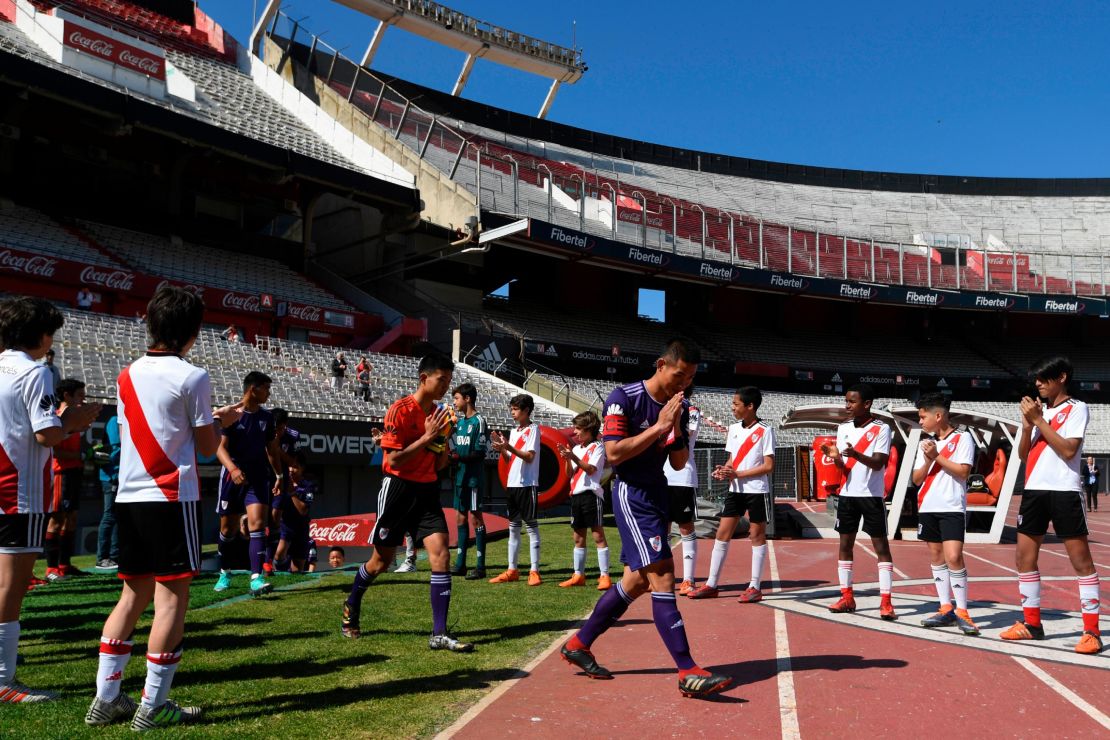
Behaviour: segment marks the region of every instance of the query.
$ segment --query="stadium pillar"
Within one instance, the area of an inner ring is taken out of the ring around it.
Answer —
[[[898,246],[899,274],[899,284],[903,285],[905,284],[904,275],[904,255],[903,244],[899,241]]]
[[[258,18],[250,37],[250,53],[255,54],[258,47],[258,43],[266,26],[270,24],[276,17],[281,4],[281,0],[269,0],[269,1],[261,16]]]
[[[956,281],[956,289],[959,290],[961,289],[960,253],[960,247],[958,243],[955,248],[955,259]],[[984,274],[986,270],[985,262],[984,265]]]
[[[870,240],[870,276],[872,281],[877,281],[876,274],[875,247],[874,239],[873,236]]]
[[[368,67],[371,63],[380,45],[382,39],[388,27],[394,23],[397,16],[396,14],[389,19],[380,21],[362,58],[359,66]]]
[[[764,240],[763,235],[763,221],[760,217],[758,227],[758,237],[759,263],[760,269],[764,269],[765,265]]]
[[[484,49],[479,52],[471,53],[466,58],[463,66],[457,79],[451,94],[456,97],[460,95],[467,82],[474,63],[477,58]]]
[[[554,80],[542,104],[539,112],[536,118],[545,119],[561,83],[561,80]]]
[[[792,258],[792,242],[793,240],[792,227],[788,225],[787,254],[787,270],[789,273],[793,273]]]
[[[818,230],[815,234],[816,239],[815,242],[815,266],[814,275],[818,277],[820,276],[820,255],[821,251],[820,247],[821,241],[821,235]]]
[[[730,249],[730,264],[735,264],[736,262],[735,226],[734,219],[731,213],[726,213],[729,219],[729,230],[728,234]]]
[[[843,265],[842,270],[844,279],[848,279],[848,255],[847,236],[842,236],[842,247]]]
[[[633,191],[633,199],[637,195],[639,195],[641,199],[641,239],[642,247],[646,249],[647,245],[647,201],[645,196],[637,191]]]
[[[1017,290],[1017,258],[1016,249],[1012,249],[1012,289],[1015,293]]]

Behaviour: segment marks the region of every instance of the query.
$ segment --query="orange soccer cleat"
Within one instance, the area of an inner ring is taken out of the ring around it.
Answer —
[[[600,574],[597,585],[597,590],[601,591],[605,591],[609,590],[612,586],[612,582],[610,576],[607,574]]]
[[[693,581],[685,580],[678,585],[677,590],[678,595],[687,596],[697,588]]]
[[[1042,626],[1038,626],[1030,625],[1022,621],[1018,621],[1011,627],[1000,634],[1000,638],[1004,640],[1016,641],[1025,640],[1039,640],[1044,639],[1044,630]]]
[[[508,569],[497,576],[489,580],[489,583],[504,583],[518,581],[520,578],[518,569]]]
[[[850,590],[842,589],[842,597],[834,604],[828,607],[829,611],[835,613],[850,613],[856,611],[856,603],[854,599],[854,593]]]
[[[558,584],[562,588],[586,586],[586,580],[583,574],[579,573],[574,573],[570,578]],[[530,583],[531,581],[531,573],[530,575]]]
[[[1074,649],[1076,653],[1092,655],[1097,654],[1103,650],[1103,643],[1100,636],[1096,633],[1088,630],[1084,632],[1079,642]]]
[[[530,586],[537,586],[542,584],[542,580],[539,573],[536,571],[530,571],[528,578],[527,585]]]

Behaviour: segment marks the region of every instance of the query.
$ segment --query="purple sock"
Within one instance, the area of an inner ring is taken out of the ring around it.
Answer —
[[[579,640],[587,647],[591,646],[594,641],[617,621],[626,611],[633,599],[626,594],[619,581],[615,586],[604,593],[595,606],[595,608],[586,622],[576,635]]]
[[[679,670],[688,670],[696,666],[691,656],[688,642],[683,622],[673,593],[652,593],[652,608],[655,625],[663,641]]]
[[[430,593],[433,618],[433,635],[445,634],[447,630],[447,617],[450,603],[451,589],[451,575],[446,572],[432,572],[430,583]]]
[[[252,575],[261,574],[265,548],[265,531],[251,531],[249,541],[249,556]]]
[[[376,577],[367,571],[364,563],[356,575],[346,602],[353,607],[359,606],[366,590]]]
[[[234,536],[230,537],[226,537],[222,532],[219,532],[218,553],[218,558],[221,570],[226,570],[228,562],[230,564],[230,556],[231,544],[234,540]]]

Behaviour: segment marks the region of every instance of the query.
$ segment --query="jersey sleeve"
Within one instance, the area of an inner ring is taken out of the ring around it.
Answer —
[[[611,392],[606,400],[603,424],[603,441],[620,441],[630,436],[630,425],[628,415],[630,405],[627,396],[622,388],[618,387]]]
[[[405,449],[401,436],[404,423],[404,407],[400,401],[393,404],[387,412],[384,423],[383,435],[379,443],[383,449],[396,450]]]
[[[850,443],[848,432],[844,424],[837,427],[836,436],[836,447],[842,454],[847,447],[851,446]]]
[[[914,470],[921,468],[922,466],[926,464],[926,459],[920,443],[915,457]]]
[[[698,433],[700,427],[701,415],[700,409],[696,407],[691,406],[689,410],[689,419],[686,427],[688,436],[692,437]]]
[[[736,424],[734,424],[729,427],[726,438],[725,450],[728,453],[729,461],[731,461],[734,454],[738,451],[739,445],[739,434],[737,433]]]
[[[976,447],[973,441],[970,433],[965,432],[961,435],[959,444],[953,457],[956,464],[963,464],[974,465]]]
[[[1060,430],[1060,436],[1067,439],[1080,438],[1084,437],[1089,421],[1089,407],[1084,403],[1077,403],[1072,408]]]
[[[298,489],[296,493],[297,497],[303,502],[310,505],[314,502],[316,488],[314,484],[305,481]]]
[[[880,428],[874,447],[873,454],[880,454],[889,453],[891,445],[891,431],[889,425],[883,424]]]
[[[206,370],[199,368],[186,379],[183,389],[183,396],[186,406],[186,412],[194,427],[203,427],[213,423],[212,408],[212,397],[210,377]]]
[[[762,456],[775,456],[775,447],[776,443],[774,429],[769,425],[762,439]]]
[[[539,424],[532,424],[533,433],[529,435],[528,440],[522,451],[525,452],[532,452],[539,456],[541,444],[541,430]]]
[[[62,421],[55,411],[55,392],[52,375],[49,369],[44,366],[40,366],[27,374],[26,382],[23,391],[23,401],[31,423],[31,427],[34,432],[40,432],[53,427],[62,427]]]
[[[476,455],[480,453],[484,458],[488,446],[489,436],[489,432],[483,417],[477,416],[477,423],[472,425],[471,432],[471,444],[470,453]]]
[[[604,444],[600,442],[596,447],[594,458],[591,460],[590,464],[594,465],[599,471],[603,470],[606,466],[607,461]]]

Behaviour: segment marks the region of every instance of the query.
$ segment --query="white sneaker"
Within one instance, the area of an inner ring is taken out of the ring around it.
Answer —
[[[13,681],[5,686],[0,686],[0,704],[7,703],[30,703],[56,700],[59,696],[53,691],[33,689]]]
[[[117,697],[111,702],[104,701],[94,697],[93,701],[85,717],[85,723],[90,726],[104,726],[122,720],[130,719],[137,710],[137,703],[130,697],[121,691]]]
[[[201,708],[189,706],[183,707],[169,700],[158,707],[152,708],[139,704],[131,723],[131,729],[135,731],[143,731],[193,722],[201,716],[202,712]]]
[[[397,573],[408,573],[416,571],[416,566],[414,561],[407,559],[392,572]]]

